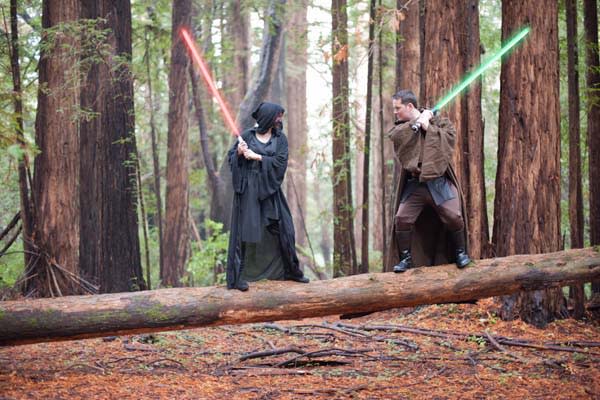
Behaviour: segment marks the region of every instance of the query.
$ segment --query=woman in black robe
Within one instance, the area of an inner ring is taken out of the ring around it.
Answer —
[[[243,132],[240,140],[235,143],[228,153],[234,191],[227,265],[227,285],[229,289],[248,290],[247,281],[255,281],[263,279],[281,280],[286,279],[304,283],[309,282],[300,269],[295,247],[294,225],[289,208],[281,187],[284,178],[288,160],[288,144],[281,123],[285,110],[279,105],[265,102],[260,104],[251,116],[257,121],[257,126]]]

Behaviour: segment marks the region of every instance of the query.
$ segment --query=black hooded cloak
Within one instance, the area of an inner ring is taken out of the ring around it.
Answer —
[[[242,155],[237,154],[237,140],[227,154],[231,170],[234,193],[227,263],[227,288],[234,288],[240,278],[251,281],[262,279],[283,279],[303,276],[295,249],[294,225],[289,208],[281,187],[287,167],[288,157],[288,144],[287,139],[280,126],[275,126],[275,118],[285,110],[280,106],[270,103],[262,103],[252,115],[259,125],[243,132],[242,137],[252,151],[262,156],[262,161],[248,160]],[[272,136],[266,144],[257,140],[256,133],[266,132],[272,127]]]

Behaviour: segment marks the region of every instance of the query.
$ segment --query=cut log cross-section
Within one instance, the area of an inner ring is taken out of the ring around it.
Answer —
[[[317,282],[306,285],[289,282],[268,281],[251,284],[250,290],[244,293],[219,287],[166,289],[140,292],[0,302],[0,345],[13,345],[30,343],[182,329],[196,327],[295,319],[350,313],[372,312],[398,307],[458,302],[514,293],[519,291],[561,286],[600,278],[600,253],[596,249],[588,248],[546,254],[513,256],[478,261],[476,266],[459,271],[454,265],[418,268],[402,274],[384,273],[373,273]]]

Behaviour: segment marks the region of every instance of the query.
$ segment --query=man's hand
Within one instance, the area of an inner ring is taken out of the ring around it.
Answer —
[[[433,115],[432,111],[428,110],[424,110],[418,118],[417,117],[416,123],[420,125],[420,126],[423,130],[427,131],[429,126],[429,122]]]
[[[237,150],[237,154],[240,155],[244,154],[248,149],[248,145],[247,144],[244,140],[240,138],[238,143]]]
[[[244,157],[249,160],[253,160],[260,161],[262,160],[262,156],[247,148],[244,152]]]

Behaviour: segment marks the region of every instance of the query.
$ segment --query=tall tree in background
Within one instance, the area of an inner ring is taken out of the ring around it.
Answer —
[[[16,117],[16,135],[18,142],[24,151],[26,143],[24,135],[23,110],[23,100],[21,84],[21,76],[19,60],[18,12],[17,7],[17,0],[11,0],[10,5],[10,48],[11,70],[13,85],[14,109]],[[28,266],[33,252],[31,244],[32,238],[33,208],[29,178],[29,170],[27,153],[23,152],[18,164],[20,204],[20,216],[22,223],[22,235],[24,239],[24,265]]]
[[[373,79],[375,43],[376,7],[376,0],[369,0],[369,29],[367,79],[366,109],[365,122],[365,136],[363,156],[362,191],[362,206],[360,212],[362,221],[360,225],[362,229],[361,240],[361,256],[360,273],[369,273],[369,224],[370,218],[369,196],[370,190],[369,181],[370,159],[372,116],[372,107]]]
[[[406,5],[406,0],[397,0],[397,9],[400,14],[397,18],[398,22],[398,28],[396,42],[396,91],[403,89],[411,89],[415,94],[418,100],[420,97],[421,71],[421,65],[420,32],[422,28],[420,22],[419,1],[414,1],[410,4]]]
[[[440,0],[425,1],[424,22],[424,44],[422,58],[422,67],[423,84],[420,100],[422,106],[432,107],[462,79],[468,71],[479,66],[479,23],[478,2],[474,0],[464,1],[452,0],[449,7],[448,2]],[[487,209],[486,204],[483,153],[483,126],[481,110],[481,86],[478,82],[472,84],[470,88],[442,110],[455,125],[457,132],[457,148],[454,154],[453,162],[458,179],[461,184],[467,208],[465,221],[469,231],[469,254],[476,259],[486,255],[488,239]]]
[[[566,0],[565,4],[566,10],[568,69],[569,145],[569,213],[571,248],[582,248],[584,244],[583,239],[583,228],[584,224],[582,186],[580,136],[580,115],[578,59],[577,36],[577,0]],[[571,296],[574,303],[574,311],[573,316],[578,319],[582,318],[585,312],[584,303],[584,292],[583,283],[570,286]]]
[[[334,277],[349,275],[357,273],[357,269],[354,238],[350,156],[349,93],[348,78],[348,42],[347,19],[347,5],[345,0],[332,0],[332,38],[333,70],[332,74],[333,98],[332,114],[333,124],[332,153],[333,171],[332,177],[334,201]]]
[[[469,231],[469,254],[474,258],[479,259],[489,257],[489,229],[485,186],[484,145],[484,126],[482,117],[481,94],[481,81],[472,84],[462,99],[466,113],[460,122],[461,128],[464,132],[463,139],[461,145],[465,156],[461,167],[464,172],[462,185],[467,186],[464,190],[467,212],[466,220]],[[461,38],[461,50],[464,54],[463,67],[464,71],[472,71],[480,65],[480,47],[479,0],[467,0],[463,7],[462,19],[458,26],[464,26],[466,31]]]
[[[156,201],[156,224],[158,228],[159,258],[159,270],[163,269],[164,254],[163,229],[164,224],[162,212],[162,202],[159,155],[158,146],[159,140],[158,135],[158,131],[156,127],[155,116],[156,109],[155,105],[150,64],[152,55],[149,35],[152,30],[151,26],[144,26],[144,55],[147,80],[147,106],[149,110],[150,118],[150,129],[152,152],[153,178],[153,189]],[[156,24],[158,23],[155,13],[149,9],[149,18]],[[151,281],[146,283],[151,289]]]
[[[307,51],[308,41],[308,25],[307,18],[308,0],[294,1],[293,10],[289,19],[289,27],[286,37],[287,51],[285,93],[286,97],[287,131],[290,159],[288,167],[286,195],[295,225],[296,243],[302,246],[306,246],[307,240],[305,230],[306,208],[306,166],[308,149],[307,138],[308,131],[307,118],[306,80],[308,59]]]
[[[225,26],[227,34],[222,40],[224,41],[223,52],[227,54],[227,59],[231,59],[231,64],[229,68],[226,67],[223,76],[223,90],[226,97],[231,108],[234,112],[238,109],[247,91],[250,80],[250,15],[248,11],[244,6],[244,2],[237,0],[228,0],[226,5],[227,9],[227,25]]]
[[[584,0],[584,24],[586,48],[586,78],[588,101],[588,117],[587,132],[589,152],[589,184],[590,206],[590,245],[600,245],[600,94],[600,62],[598,46],[598,31],[597,0]],[[600,281],[592,282],[594,300],[600,302]]]
[[[168,126],[167,181],[166,204],[166,214],[164,244],[165,251],[163,265],[160,276],[162,285],[176,287],[180,286],[189,253],[189,172],[188,138],[189,102],[189,77],[188,73],[189,61],[184,44],[179,37],[179,30],[183,27],[189,28],[191,24],[192,4],[191,0],[174,1],[172,5],[172,32],[171,65],[169,73],[169,103]]]
[[[36,142],[40,152],[35,161],[33,185],[33,196],[36,206],[33,228],[34,248],[42,256],[27,269],[28,280],[25,288],[26,292],[45,297],[78,293],[78,290],[56,265],[72,274],[78,274],[80,235],[79,177],[80,173],[79,154],[79,134],[77,124],[77,112],[79,105],[78,64],[78,43],[76,22],[79,17],[79,0],[44,0],[42,6],[42,26],[45,30],[42,36],[42,49],[38,68],[39,74],[38,107],[35,126]]]
[[[502,64],[499,127],[498,164],[496,184],[493,239],[496,255],[500,257],[515,254],[532,254],[556,251],[561,248],[560,223],[560,114],[559,103],[557,2],[549,2],[541,10],[537,1],[503,0],[502,5],[502,37],[504,41],[528,23],[532,31],[521,46]],[[541,327],[564,313],[564,300],[560,289],[548,289],[503,297],[502,318],[509,319],[519,316],[525,321]]]
[[[100,46],[92,41],[87,44],[84,38],[84,56],[88,57],[91,63],[87,69],[81,89],[81,108],[90,116],[81,120],[80,167],[81,171],[80,188],[81,216],[80,267],[84,274],[99,283],[101,292],[120,292],[145,288],[141,267],[137,212],[136,166],[136,149],[133,92],[133,82],[130,69],[132,46],[131,6],[129,0],[116,2],[105,0],[81,0],[81,16],[85,19],[96,20],[96,28],[107,35]],[[93,38],[97,33],[90,32]]]

